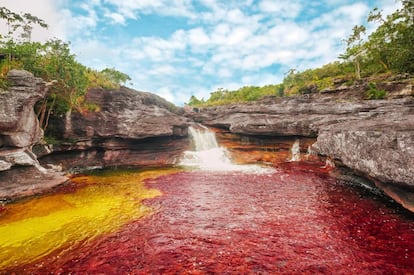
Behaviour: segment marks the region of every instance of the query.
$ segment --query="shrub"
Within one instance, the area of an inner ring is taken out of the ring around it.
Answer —
[[[368,85],[367,98],[370,100],[384,99],[386,97],[387,93],[385,90],[379,90],[377,87],[376,83],[372,82],[369,82]]]

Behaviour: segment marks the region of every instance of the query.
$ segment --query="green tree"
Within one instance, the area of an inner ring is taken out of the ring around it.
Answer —
[[[24,41],[31,41],[31,33],[34,25],[38,25],[43,28],[47,28],[48,26],[45,21],[29,13],[20,14],[13,12],[8,9],[4,7],[0,7],[0,20],[6,21],[6,24],[8,28],[8,32],[5,37],[10,39],[15,32],[20,29],[21,32],[20,37],[24,39]],[[1,35],[0,33],[0,38],[5,38]]]
[[[104,76],[108,78],[111,82],[118,84],[118,85],[125,84],[126,82],[131,80],[130,76],[117,70],[113,68],[106,68],[101,71],[101,72]]]
[[[193,106],[195,107],[199,106],[203,104],[203,101],[198,99],[196,96],[192,95],[189,100],[188,103],[189,106]]]
[[[79,107],[88,86],[88,80],[86,74],[86,68],[75,59],[75,55],[71,54],[69,47],[69,44],[59,40],[48,40],[43,46],[43,51],[38,61],[41,65],[41,70],[36,71],[36,74],[47,81],[53,81],[56,83],[48,90],[48,96],[41,109],[41,117],[40,122],[46,129],[48,122],[48,116],[44,119],[44,114],[48,108],[48,114],[52,112],[56,112],[61,114],[71,110],[75,107]]]
[[[391,14],[384,18],[381,11],[377,9],[372,10],[369,14],[367,19],[367,23],[377,22],[379,25],[376,30],[368,36],[366,40],[362,39],[366,30],[366,26],[354,26],[352,35],[346,40],[347,46],[345,53],[339,57],[345,60],[354,62],[357,79],[361,77],[361,70],[365,70],[365,75],[367,75],[390,71],[397,72],[405,72],[410,73],[414,72],[414,1],[410,0],[402,0],[402,8],[397,10]]]
[[[370,62],[376,62],[382,65],[385,70],[391,70],[397,72],[406,72],[410,73],[414,72],[414,1],[402,1],[403,6],[385,18],[378,9],[374,9],[368,16],[368,22],[377,22],[381,25],[370,35],[368,40],[365,45],[368,50],[367,56]]]
[[[361,79],[361,63],[363,56],[365,52],[365,48],[363,44],[363,36],[366,31],[366,27],[362,25],[358,26],[354,26],[352,34],[345,40],[347,45],[346,52],[339,57],[342,59],[353,62],[355,66],[355,75],[357,79]]]

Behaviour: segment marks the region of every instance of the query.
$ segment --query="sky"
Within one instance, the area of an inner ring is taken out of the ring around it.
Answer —
[[[364,23],[369,12],[375,7],[382,9],[385,15],[393,12],[400,5],[398,0],[322,0],[318,1],[300,0],[98,0],[0,0],[0,5],[16,12],[28,12],[44,20],[50,27],[46,30],[37,28],[33,31],[32,39],[38,41],[56,38],[70,42],[70,47],[79,62],[94,69],[114,68],[129,75],[133,80],[126,85],[137,90],[155,93],[178,105],[183,105],[193,95],[200,99],[207,99],[210,93],[220,88],[231,90],[235,90],[244,86],[259,86],[281,83],[285,75],[290,69],[303,70],[317,67],[336,60],[345,48],[344,39],[351,34],[353,26]],[[4,30],[5,26],[0,26],[0,32]]]

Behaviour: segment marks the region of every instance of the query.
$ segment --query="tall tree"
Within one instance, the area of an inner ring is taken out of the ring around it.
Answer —
[[[361,79],[361,62],[364,55],[366,51],[363,44],[363,36],[366,31],[366,27],[362,25],[358,26],[354,26],[352,34],[348,37],[345,41],[347,45],[346,52],[340,56],[340,58],[353,62],[355,67],[355,75],[357,79]]]
[[[13,12],[8,9],[4,7],[0,7],[0,19],[6,21],[6,25],[8,26],[8,32],[5,37],[11,38],[14,33],[18,30],[23,31],[19,36],[25,40],[23,41],[31,41],[31,36],[32,30],[34,25],[38,25],[43,28],[47,28],[48,26],[45,21],[29,13],[20,14]],[[5,38],[1,35],[0,33],[0,38]]]
[[[108,78],[111,82],[118,84],[118,85],[125,84],[126,82],[131,80],[130,76],[117,70],[114,68],[106,68],[101,71],[101,72],[104,76]]]

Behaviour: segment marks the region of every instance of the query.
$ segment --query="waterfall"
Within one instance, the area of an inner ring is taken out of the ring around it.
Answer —
[[[293,144],[291,150],[291,157],[290,161],[300,161],[300,142],[298,138]]]
[[[193,127],[189,127],[189,133],[193,140],[195,147],[195,151],[202,151],[214,149],[219,148],[214,132],[208,130],[208,128],[202,125],[198,125],[198,128]]]
[[[318,155],[317,151],[316,151],[311,147],[314,145],[309,145],[311,146],[308,146],[307,152],[305,158],[308,160],[313,157],[317,157]]]
[[[268,172],[274,169],[268,168],[264,168],[258,165],[241,165],[233,164],[228,156],[228,151],[224,148],[219,146],[214,132],[202,125],[189,126],[189,133],[194,145],[194,151],[185,151],[179,165],[203,170],[214,171],[236,171],[258,173]]]

